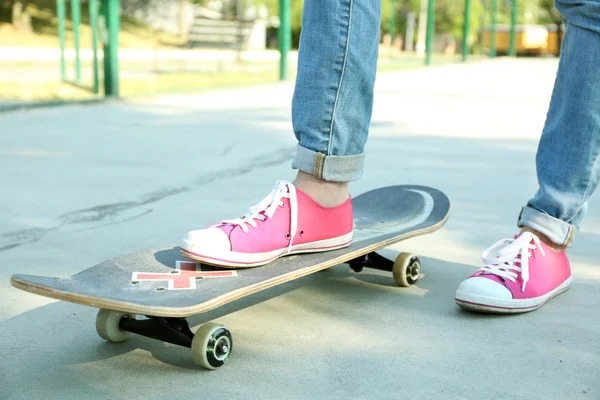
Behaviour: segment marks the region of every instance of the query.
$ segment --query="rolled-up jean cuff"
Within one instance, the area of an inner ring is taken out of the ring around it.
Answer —
[[[364,154],[345,156],[329,156],[306,148],[298,144],[296,149],[296,153],[292,163],[292,168],[298,169],[319,179],[337,182],[349,182],[358,180],[362,176],[364,161]]]
[[[524,206],[519,216],[518,223],[518,227],[526,226],[539,232],[547,236],[550,240],[558,245],[563,245],[568,246],[572,243],[576,229],[573,225],[530,207]]]

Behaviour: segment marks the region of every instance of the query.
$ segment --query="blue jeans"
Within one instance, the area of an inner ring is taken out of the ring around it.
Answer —
[[[300,42],[297,80],[292,105],[292,121],[298,144],[292,167],[324,180],[347,182],[359,179],[362,174],[364,151],[371,118],[378,51],[381,8],[381,0],[339,0],[335,1],[304,0],[303,27]],[[600,170],[598,159],[600,155],[600,0],[555,0],[556,7],[563,16],[566,28],[557,75],[546,122],[540,141],[536,159],[539,189],[523,208],[518,220],[519,225],[536,229],[558,244],[569,245],[587,209],[587,201],[598,185]]]
[[[523,208],[517,225],[533,228],[544,234],[555,243],[569,246],[587,210],[587,202],[598,186],[600,169],[600,0],[555,0],[555,6],[564,17],[566,29],[556,80],[546,121],[538,147],[536,162],[539,189]]]
[[[292,166],[324,180],[348,182],[359,179],[362,174],[365,144],[367,140],[372,110],[380,31],[381,9],[381,0],[305,0],[303,11],[296,85],[292,103],[292,121],[298,144],[297,151]]]

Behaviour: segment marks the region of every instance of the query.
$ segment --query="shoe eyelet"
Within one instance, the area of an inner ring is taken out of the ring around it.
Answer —
[[[304,233],[304,231],[302,230],[299,231],[299,236],[301,236],[302,237]]]
[[[286,233],[285,237],[287,238],[285,239],[290,239],[291,238],[291,234],[290,233]]]

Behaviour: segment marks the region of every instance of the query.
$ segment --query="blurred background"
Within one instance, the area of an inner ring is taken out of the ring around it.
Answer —
[[[113,96],[127,97],[290,80],[295,77],[296,55],[301,29],[302,0],[0,0],[0,110],[65,101],[98,99]],[[553,7],[553,0],[383,0],[379,70],[415,68],[500,56],[558,57],[563,30],[561,17]]]

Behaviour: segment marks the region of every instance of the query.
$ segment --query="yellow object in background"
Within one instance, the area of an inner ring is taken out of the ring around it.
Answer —
[[[556,26],[530,25],[518,25],[516,28],[516,49],[517,55],[538,55],[540,56],[549,54],[558,55],[559,53],[556,29]],[[496,53],[499,55],[504,55],[508,53],[510,42],[510,26],[506,24],[496,26]],[[483,32],[483,48],[489,51],[490,47],[490,27],[486,26]],[[561,30],[561,35],[565,34]]]

